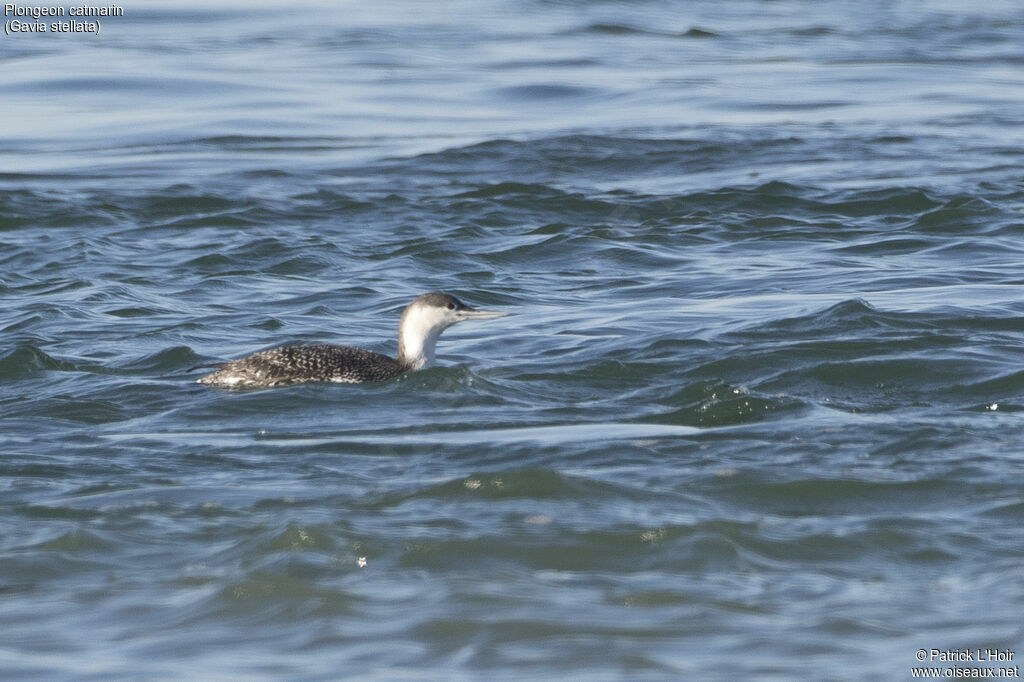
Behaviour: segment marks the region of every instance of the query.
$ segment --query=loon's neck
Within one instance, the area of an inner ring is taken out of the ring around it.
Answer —
[[[399,342],[398,361],[413,370],[423,369],[434,363],[435,357],[435,347],[440,331],[425,336],[406,332],[399,335]]]
[[[435,357],[435,347],[440,334],[446,327],[437,324],[435,320],[410,306],[403,313],[399,327],[398,362],[414,370],[422,369],[433,364]]]

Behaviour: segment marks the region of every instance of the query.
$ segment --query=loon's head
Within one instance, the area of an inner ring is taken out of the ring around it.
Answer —
[[[404,309],[399,326],[399,342],[398,361],[415,369],[420,369],[430,365],[434,360],[434,352],[437,339],[444,330],[461,321],[473,319],[486,319],[504,316],[507,312],[479,310],[466,305],[453,296],[440,292],[433,292],[421,295]]]

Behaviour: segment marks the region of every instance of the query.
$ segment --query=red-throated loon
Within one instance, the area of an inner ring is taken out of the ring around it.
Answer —
[[[245,388],[271,387],[307,382],[331,382],[352,383],[384,381],[408,372],[429,366],[434,360],[436,343],[443,330],[463,320],[502,317],[506,312],[478,310],[468,306],[449,294],[434,292],[421,295],[404,309],[399,325],[398,358],[394,359],[382,354],[358,348],[325,344],[283,346],[255,353],[238,360],[211,365],[220,368],[196,382],[219,386]]]

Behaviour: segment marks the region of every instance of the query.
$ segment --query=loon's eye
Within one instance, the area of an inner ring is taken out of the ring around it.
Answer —
[[[447,309],[452,310],[456,309],[455,308],[455,304],[450,302],[447,305]]]

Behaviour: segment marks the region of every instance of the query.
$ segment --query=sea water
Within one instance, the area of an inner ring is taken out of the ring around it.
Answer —
[[[836,679],[910,679],[914,667],[1012,669],[1018,659],[963,660],[963,651],[1019,652],[1024,644],[1024,171],[1024,10],[1018,2],[616,2],[483,0],[451,3],[123,3],[122,13],[84,18],[5,15],[5,21],[96,21],[97,31],[7,32],[0,40],[0,663],[4,679]],[[437,366],[378,385],[304,385],[266,391],[228,391],[197,385],[190,368],[285,343],[333,342],[395,353],[398,314],[415,295],[436,289],[510,316],[455,326],[439,340]]]

